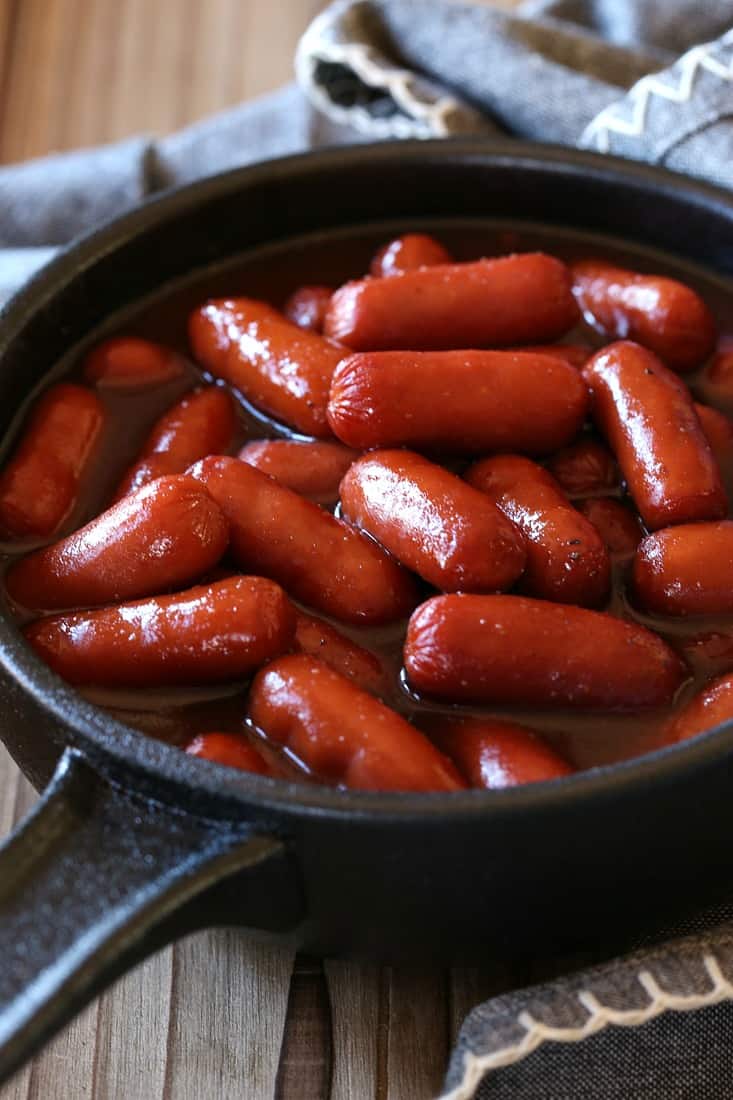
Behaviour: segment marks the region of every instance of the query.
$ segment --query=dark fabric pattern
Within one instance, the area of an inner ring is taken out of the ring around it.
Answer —
[[[446,1080],[446,1097],[456,1100],[475,1095],[488,1100],[519,1097],[523,1100],[622,1100],[722,1100],[733,1095],[730,1042],[733,1032],[733,924],[726,923],[711,931],[646,950],[560,980],[496,998],[474,1009],[464,1023]]]

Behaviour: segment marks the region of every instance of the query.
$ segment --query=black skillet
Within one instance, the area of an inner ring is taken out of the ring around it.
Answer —
[[[344,953],[397,960],[411,955],[472,958],[555,952],[595,941],[716,895],[733,870],[733,736],[727,727],[673,750],[555,782],[501,792],[427,796],[359,794],[275,781],[201,762],[126,727],[74,694],[29,652],[9,617],[0,612],[1,737],[27,776],[46,791],[40,804],[0,853],[0,1078],[10,1073],[102,987],[147,953],[193,928],[224,922],[288,934],[310,953]],[[169,193],[123,217],[68,249],[15,298],[0,319],[0,431],[5,432],[28,392],[100,321],[170,281],[262,244],[309,232],[390,219],[464,217],[525,219],[588,230],[658,247],[733,275],[733,201],[728,194],[661,171],[553,147],[462,141],[380,145],[315,153],[240,170]]]

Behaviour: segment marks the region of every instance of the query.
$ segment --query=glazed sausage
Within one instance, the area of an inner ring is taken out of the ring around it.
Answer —
[[[302,433],[321,438],[331,435],[326,418],[326,408],[331,377],[345,351],[312,332],[307,331],[293,324],[271,307],[249,299],[211,301],[193,313],[189,325],[190,342],[196,359],[210,372],[234,386],[257,408]]]
[[[527,345],[514,348],[514,351],[548,355],[558,358],[579,370],[583,367],[594,352],[590,345],[582,344],[556,343],[558,344],[532,345]]]
[[[273,777],[276,773],[269,761],[264,758],[244,735],[230,732],[210,732],[197,735],[185,747],[185,752],[190,755],[241,770]]]
[[[580,501],[577,506],[579,510],[598,532],[610,554],[618,558],[630,557],[635,553],[643,534],[639,518],[619,501],[608,497],[597,497]]]
[[[675,639],[676,648],[697,677],[709,678],[730,671],[733,667],[733,632],[723,626],[722,630],[703,630],[697,633],[686,632]]]
[[[632,342],[620,342],[608,346],[592,358],[583,370],[583,375],[593,392],[593,415],[615,454],[631,495],[648,529],[653,530],[674,523],[720,518],[727,512],[727,501],[718,466],[701,426],[689,390],[677,376],[665,367],[653,353]]]
[[[409,684],[417,692],[449,702],[626,710],[668,704],[685,676],[684,664],[663,640],[647,629],[600,612],[518,596],[447,595],[432,598],[418,608],[410,618],[403,656]]]
[[[729,344],[721,347],[714,357],[706,373],[707,381],[725,398],[733,398],[733,348]]]
[[[381,352],[349,356],[341,362],[333,377],[328,410],[329,421],[335,434],[347,445],[361,449],[396,446],[445,450],[460,454],[473,454],[509,450],[536,455],[546,454],[570,443],[580,430],[588,408],[588,390],[578,371],[556,358],[530,353],[479,351],[448,351],[444,352]]]
[[[644,538],[638,548],[633,565],[633,589],[636,601],[646,610],[660,614],[679,616],[729,613],[733,611],[733,520],[682,525],[656,532]]]
[[[285,316],[300,328],[320,334],[323,330],[326,312],[328,308],[333,291],[331,287],[319,285],[308,285],[298,289],[289,297],[284,307]]]
[[[23,630],[27,640],[41,659],[70,684],[128,688],[199,684],[245,680],[256,668],[291,648],[295,629],[295,611],[281,588],[265,578],[240,576],[171,595],[38,620]]]
[[[325,781],[350,788],[372,790],[453,791],[465,786],[453,764],[438,751],[425,736],[392,710],[323,663],[305,655],[292,655],[277,660],[261,671],[255,679],[250,692],[249,717],[271,742],[283,746],[310,770]]]
[[[694,407],[706,438],[720,469],[724,472],[730,469],[733,459],[733,421],[723,413],[716,409],[700,403],[695,403]]]
[[[445,469],[411,451],[373,451],[353,464],[342,481],[340,492],[343,518],[366,531],[405,565],[431,584],[444,591],[493,591],[510,588],[523,571],[527,557],[523,537],[511,521],[485,496]]]
[[[196,390],[179,401],[156,422],[138,458],[122,479],[115,496],[116,501],[163,475],[181,474],[196,461],[211,454],[226,452],[231,446],[236,428],[236,416],[234,403],[230,394],[222,388],[212,386]]]
[[[570,499],[605,495],[618,489],[620,480],[618,468],[613,457],[607,449],[592,439],[584,438],[560,451],[548,461],[547,468]]]
[[[401,619],[414,607],[418,599],[413,578],[376,544],[346,524],[240,460],[222,457],[203,460],[189,472],[204,484],[231,523],[231,548],[241,567],[273,578],[283,585],[293,597],[340,621],[373,625]]]
[[[386,279],[368,279],[348,283],[334,292],[323,327],[326,335],[357,351],[397,349],[440,350],[454,348],[497,347],[523,343],[549,342],[563,336],[578,320],[578,311],[572,295],[570,273],[565,265],[554,258],[538,252],[459,264],[442,265],[403,272]]]
[[[669,724],[666,730],[664,739],[667,744],[679,742],[697,735],[733,719],[733,675],[728,673],[711,681],[683,707],[679,713]]]
[[[189,341],[196,355],[197,342],[201,341],[202,348],[208,356],[222,355],[230,348],[238,330],[243,333],[250,323],[257,324],[258,321],[269,320],[276,322],[286,320],[281,312],[264,301],[246,298],[226,298],[224,299],[212,299],[193,311],[188,317]]]
[[[703,300],[693,290],[677,280],[655,275],[646,275],[620,268],[601,260],[586,260],[572,265],[573,289],[586,320],[611,339],[628,339],[645,346],[661,358],[668,367],[680,372],[692,370],[711,354],[715,346],[716,332],[713,316]]]
[[[339,485],[348,468],[358,456],[358,452],[346,447],[341,443],[326,441],[311,442],[279,439],[275,440],[258,440],[247,443],[240,451],[238,457],[243,461],[269,475],[298,494],[309,498],[318,503],[334,503],[338,498]]]
[[[148,340],[130,337],[120,337],[105,341],[94,348],[85,359],[83,370],[85,380],[101,388],[120,389],[126,390],[153,386],[172,381],[183,374],[184,365],[180,356],[165,346]]]
[[[362,689],[383,698],[392,692],[386,669],[378,656],[361,646],[319,618],[298,611],[295,638],[295,651],[321,660],[343,676],[357,684]]]
[[[105,419],[104,409],[94,393],[78,385],[62,383],[51,388],[42,396],[34,408],[14,454],[0,476],[0,533],[18,537],[29,536],[46,537],[56,532],[75,506],[81,481],[89,467],[91,457],[100,436]]]
[[[431,739],[451,760],[473,788],[498,789],[558,778],[572,773],[574,769],[556,752],[542,741],[534,732],[518,723],[491,718],[439,719],[429,731]]]
[[[47,611],[100,604],[158,594],[195,581],[220,560],[229,543],[229,525],[221,510],[199,483],[188,477],[179,476],[159,479],[118,503],[77,532],[20,560],[7,574],[6,585],[10,597],[22,607]]]
[[[527,551],[526,568],[521,580],[521,590],[531,595],[558,602],[594,607],[604,602],[608,595],[610,584],[610,564],[607,550],[598,532],[570,503],[557,482],[547,471],[523,456],[502,455],[478,461],[465,473],[466,481],[489,498],[524,535]]]
[[[386,277],[430,266],[451,264],[452,258],[450,254],[440,243],[430,236],[422,234],[407,234],[387,243],[375,254],[370,266],[370,274],[375,277]]]

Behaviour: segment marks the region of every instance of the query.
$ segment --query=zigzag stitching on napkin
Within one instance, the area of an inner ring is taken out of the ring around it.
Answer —
[[[519,1042],[485,1055],[478,1056],[468,1053],[465,1058],[463,1079],[454,1089],[441,1095],[440,1100],[471,1100],[485,1073],[519,1062],[545,1042],[578,1043],[610,1026],[637,1027],[648,1022],[667,1011],[688,1012],[733,999],[733,986],[723,974],[717,959],[710,953],[703,957],[704,967],[712,983],[710,990],[701,994],[676,994],[663,990],[651,973],[646,970],[637,972],[637,979],[649,996],[649,1003],[641,1009],[622,1010],[603,1005],[591,991],[581,990],[576,997],[589,1014],[587,1020],[579,1027],[553,1027],[536,1020],[529,1012],[521,1012],[516,1020],[525,1028],[525,1034]]]
[[[716,43],[709,43],[695,46],[679,59],[679,81],[676,86],[660,79],[660,74],[651,74],[644,77],[632,87],[623,101],[612,104],[597,115],[586,128],[581,138],[581,144],[586,146],[595,141],[598,151],[606,153],[610,151],[610,137],[612,133],[627,137],[641,137],[646,126],[648,109],[652,98],[656,96],[679,105],[688,102],[693,94],[697,77],[703,71],[708,72],[727,82],[733,82],[733,57],[728,64],[723,64],[710,54],[713,46],[733,44],[733,31],[729,31]],[[632,113],[630,118],[621,117],[618,112],[628,101],[632,100]]]
[[[453,97],[445,95],[429,101],[415,95],[412,89],[416,74],[403,68],[392,67],[373,60],[369,47],[355,43],[344,45],[324,41],[324,32],[334,19],[334,9],[328,9],[314,20],[300,40],[295,56],[295,69],[298,82],[315,105],[333,121],[346,123],[372,136],[407,138],[448,137],[452,131],[447,119],[457,111],[465,110],[464,105]],[[370,87],[384,88],[409,118],[378,119],[361,107],[341,107],[334,103],[314,79],[315,66],[319,60],[343,65],[349,68]],[[342,5],[338,13],[348,5]]]

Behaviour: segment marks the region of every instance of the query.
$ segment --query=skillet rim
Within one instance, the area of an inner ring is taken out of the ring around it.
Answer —
[[[733,757],[733,720],[678,745],[668,746],[636,758],[587,770],[560,779],[494,791],[468,790],[459,793],[357,792],[262,777],[194,758],[123,724],[79,696],[30,651],[6,610],[0,606],[0,667],[58,726],[57,744],[78,747],[111,781],[132,789],[153,779],[157,789],[206,800],[211,816],[235,817],[253,806],[266,813],[359,819],[375,824],[432,822],[436,817],[465,821],[563,808],[671,782]],[[0,371],[5,354],[33,316],[85,270],[137,236],[186,210],[259,183],[309,175],[333,166],[353,168],[366,161],[413,160],[423,169],[452,157],[505,166],[526,167],[649,191],[682,194],[686,203],[733,220],[733,197],[722,189],[658,167],[556,145],[506,140],[456,138],[332,147],[259,162],[165,190],[68,244],[0,309]],[[165,794],[160,800],[186,809],[185,802]]]

